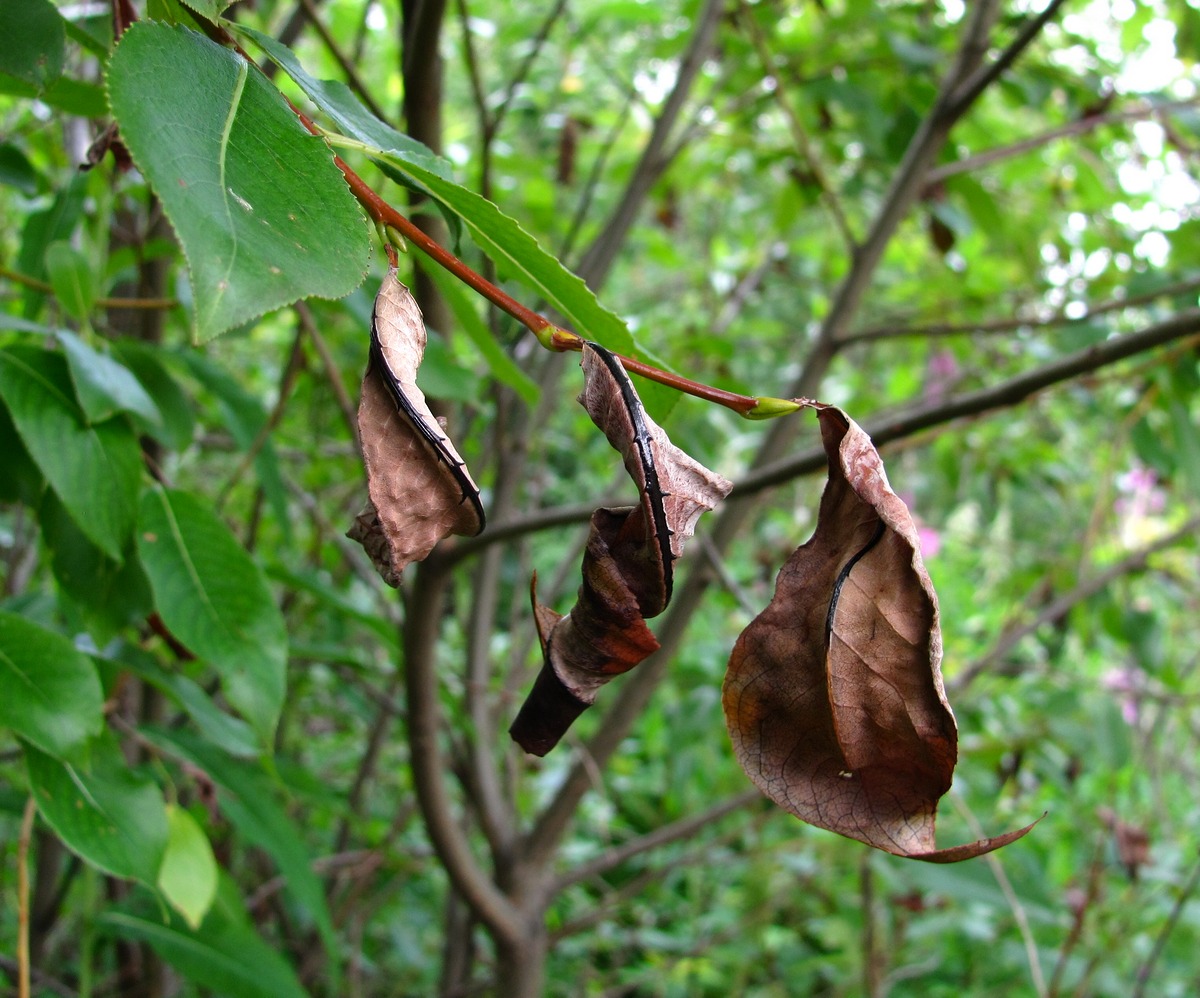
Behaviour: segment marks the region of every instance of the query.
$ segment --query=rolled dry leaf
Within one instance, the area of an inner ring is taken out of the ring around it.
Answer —
[[[484,515],[479,492],[460,455],[432,412],[415,380],[428,337],[418,305],[391,268],[384,280],[376,299],[372,319],[370,363],[363,380],[358,419],[370,499],[347,535],[362,543],[384,580],[395,587],[406,564],[424,559],[440,540],[450,534],[474,536],[484,528]]]
[[[976,856],[1020,838],[1029,828],[947,850],[935,849],[936,804],[950,787],[957,756],[957,731],[941,677],[942,646],[937,598],[921,556],[917,530],[907,507],[891,488],[879,455],[866,433],[839,409],[828,407],[817,411],[830,470],[814,534],[781,569],[772,603],[743,631],[732,652],[723,691],[723,705],[736,756],[749,776],[772,800],[801,819],[894,854],[935,862],[952,862]]]
[[[707,469],[670,442],[663,430],[647,415],[620,360],[603,348],[588,342],[581,357],[586,386],[578,399],[621,457],[640,492],[638,506],[595,510],[582,565],[582,583],[575,606],[564,616],[538,603],[533,593],[534,613],[544,658],[543,668],[509,732],[527,752],[542,756],[554,746],[581,712],[593,703],[600,687],[638,664],[659,647],[645,620],[664,611],[672,593],[673,567],[700,516],[728,494],[732,483]]]

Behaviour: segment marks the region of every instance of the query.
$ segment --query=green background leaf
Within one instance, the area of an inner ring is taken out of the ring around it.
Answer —
[[[188,811],[173,804],[167,804],[166,809],[168,828],[168,841],[158,876],[158,885],[169,902],[183,917],[192,929],[197,929],[216,898],[218,882],[218,867],[208,838],[196,820]]]
[[[195,331],[203,341],[280,306],[311,295],[338,299],[357,287],[365,274],[369,246],[365,221],[323,142],[305,131],[274,88],[237,55],[184,28],[141,21],[127,29],[110,62],[108,82],[111,105],[132,156],[156,190],[182,242],[189,262],[195,301]]]
[[[10,612],[0,611],[0,727],[7,727],[44,752],[60,757],[71,754],[103,727],[103,693],[93,662],[65,638]]]
[[[46,0],[6,0],[0,6],[0,72],[32,85],[38,90],[43,90],[61,76],[64,60],[65,30],[63,19],[55,6]]]
[[[104,736],[92,742],[86,764],[62,763],[28,745],[24,750],[31,788],[41,815],[71,850],[104,872],[154,885],[169,834],[162,796],[157,787],[131,770],[112,736]]]
[[[137,441],[128,424],[119,418],[87,426],[74,396],[63,356],[47,351],[16,346],[0,351],[0,393],[26,448],[82,531],[110,558],[120,561],[136,515],[136,499],[141,473],[141,458]]]
[[[283,618],[258,567],[208,505],[187,491],[154,489],[144,493],[139,512],[137,543],[163,622],[180,641],[218,670],[226,698],[255,727],[264,745],[269,745],[284,700],[287,653],[287,635]]]

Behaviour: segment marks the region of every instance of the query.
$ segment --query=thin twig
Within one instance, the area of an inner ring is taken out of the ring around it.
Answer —
[[[1171,934],[1178,923],[1185,907],[1200,884],[1200,860],[1197,860],[1187,881],[1181,889],[1169,915],[1159,931],[1151,951],[1137,973],[1133,998],[1143,998],[1156,964],[1162,953]]]
[[[18,923],[17,936],[18,998],[30,998],[30,886],[28,860],[36,810],[34,798],[31,794],[26,802],[21,823],[17,850],[18,882]]]
[[[1009,879],[997,854],[992,852],[986,854],[984,858],[1009,906],[1023,941],[1032,982],[1039,998],[1046,998],[1047,992],[1046,984],[1041,966],[1037,944],[1032,932],[1026,912]],[[984,830],[963,798],[957,793],[952,793],[951,800],[954,807],[965,820],[976,838],[984,838]]]
[[[1091,305],[1082,316],[1069,317],[1060,309],[1046,316],[1018,316],[974,322],[952,322],[907,326],[880,325],[849,333],[841,338],[840,343],[847,346],[854,343],[908,337],[936,338],[956,335],[1006,333],[1026,328],[1043,328],[1084,323],[1103,315],[1152,303],[1160,299],[1180,296],[1200,288],[1200,277],[1169,284],[1156,290],[1133,296],[1113,298]]]
[[[424,822],[439,858],[458,891],[497,937],[515,945],[524,935],[525,919],[510,899],[499,890],[472,853],[464,832],[454,813],[443,782],[447,768],[440,745],[441,705],[437,679],[436,651],[448,577],[434,558],[418,563],[402,636],[408,710],[407,732],[414,783]]]
[[[130,309],[163,310],[173,308],[181,303],[175,298],[149,298],[101,297],[93,300],[92,306],[109,309]],[[50,283],[10,269],[0,265],[0,278],[7,278],[15,283],[43,293],[53,294],[54,290]]]
[[[1138,107],[1115,113],[1086,116],[1058,127],[1007,145],[993,148],[935,168],[927,173],[927,183],[937,183],[956,175],[973,171],[1036,149],[1059,139],[1077,136],[1105,126],[1157,117],[1173,112],[1192,109],[1200,105],[1200,97],[1191,99],[1157,104],[1146,101]]]
[[[320,332],[307,303],[299,302],[294,305],[302,327],[314,345],[324,367],[327,379],[340,412],[354,441],[356,450],[361,452],[361,447],[355,406],[343,382],[341,374],[327,342]]]
[[[1090,579],[1086,579],[1048,604],[1031,620],[1023,625],[1006,628],[990,651],[971,665],[946,685],[954,690],[961,690],[1002,661],[1024,638],[1035,633],[1043,626],[1062,620],[1073,607],[1102,591],[1115,580],[1146,569],[1150,558],[1158,552],[1169,549],[1194,536],[1200,528],[1200,517],[1195,517],[1179,528],[1127,556]]]
[[[773,65],[774,59],[752,10],[744,6],[740,10],[739,24],[744,25],[759,59],[764,75],[775,82],[770,95],[779,109],[787,125],[797,152],[820,190],[820,198],[841,236],[847,252],[852,257],[856,251],[857,242],[840,202],[810,141],[796,109],[791,102],[786,89]]]
[[[280,422],[300,371],[304,363],[303,344],[304,330],[302,325],[296,331],[288,358],[281,374],[277,400],[270,414],[224,485],[217,493],[215,504],[218,511],[222,508],[233,488],[257,457]]]
[[[326,48],[342,70],[350,87],[359,97],[367,108],[378,118],[386,122],[389,118],[375,101],[359,75],[352,60],[345,55],[318,13],[314,0],[299,0],[299,6],[303,11],[309,22],[316,30]]]
[[[712,805],[700,812],[659,827],[653,831],[611,848],[592,859],[578,865],[560,875],[551,888],[555,894],[577,883],[601,875],[643,853],[690,837],[730,813],[763,798],[761,792],[756,789],[731,796]]]

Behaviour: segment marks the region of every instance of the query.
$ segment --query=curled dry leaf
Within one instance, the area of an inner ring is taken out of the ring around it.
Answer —
[[[917,532],[908,508],[890,487],[879,455],[865,432],[839,409],[828,407],[817,411],[830,468],[814,536],[795,552],[779,573],[774,600],[740,635],[730,658],[723,694],[724,711],[738,760],[752,780],[776,803],[803,820],[898,855],[934,862],[952,862],[983,854],[1021,837],[1029,828],[949,849],[935,849],[936,804],[950,787],[957,756],[957,728],[945,695],[940,668],[942,647],[936,595],[920,554]]]
[[[484,529],[484,515],[479,492],[459,454],[428,406],[415,378],[428,338],[418,305],[391,268],[383,281],[375,303],[372,318],[370,361],[363,380],[358,419],[370,498],[347,535],[362,543],[384,580],[397,587],[402,569],[411,562],[422,560],[442,538],[451,533],[472,536]]]
[[[638,506],[595,510],[582,566],[583,579],[575,606],[565,617],[532,599],[545,664],[509,732],[528,753],[545,756],[583,710],[592,704],[600,687],[638,664],[659,646],[644,620],[660,614],[671,600],[674,566],[701,513],[714,507],[731,490],[731,482],[705,468],[670,442],[662,428],[649,419],[621,362],[606,349],[587,342],[580,360],[587,380],[579,401],[622,458],[641,495]]]

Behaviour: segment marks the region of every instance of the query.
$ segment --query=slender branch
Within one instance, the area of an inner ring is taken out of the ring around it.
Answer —
[[[785,120],[797,152],[811,174],[820,192],[820,198],[838,230],[851,257],[856,252],[857,242],[847,218],[818,158],[801,120],[773,66],[774,60],[752,10],[744,6],[738,11],[742,15],[738,22],[744,25],[759,59],[764,74],[776,83],[770,93]]]
[[[260,453],[270,436],[279,425],[300,371],[304,365],[303,344],[304,331],[302,323],[295,334],[289,355],[281,376],[277,400],[271,412],[225,484],[217,493],[215,504],[218,511],[222,508],[233,488]]]
[[[1065,0],[1050,0],[1046,7],[1037,15],[1026,23],[1013,41],[992,61],[979,67],[955,91],[947,109],[948,114],[956,120],[973,104],[984,91],[1002,76],[1056,15]]]
[[[961,418],[1015,405],[1041,390],[1113,364],[1153,348],[1200,333],[1200,309],[1189,309],[1137,332],[1107,340],[987,388],[953,397],[947,401],[926,404],[868,424],[866,428],[877,446],[910,436],[921,430]],[[827,459],[822,448],[814,448],[754,470],[736,485],[732,496],[749,495],[824,467]]]
[[[1102,315],[1148,304],[1163,298],[1177,297],[1200,288],[1200,277],[1174,283],[1139,295],[1113,298],[1092,305],[1084,315],[1070,318],[1060,309],[1049,315],[1038,317],[1013,317],[975,322],[935,323],[919,326],[875,326],[849,333],[841,338],[840,343],[844,345],[905,337],[920,337],[933,338],[976,333],[990,334],[1011,332],[1023,328],[1042,328],[1086,322]]]
[[[499,938],[515,944],[524,934],[524,920],[509,898],[501,892],[475,858],[454,812],[443,781],[448,768],[439,744],[441,713],[435,654],[448,577],[435,558],[418,563],[402,636],[408,710],[407,734],[416,793],[431,841],[455,888]]]
[[[1187,881],[1181,889],[1169,916],[1160,929],[1152,950],[1138,971],[1133,998],[1142,998],[1147,992],[1147,987],[1156,964],[1166,946],[1167,941],[1178,923],[1185,907],[1200,884],[1200,861],[1198,861]]]
[[[1165,115],[1172,112],[1193,109],[1200,104],[1200,97],[1186,100],[1156,104],[1144,101],[1140,106],[1123,111],[1083,117],[1063,125],[1004,146],[996,147],[935,168],[927,173],[927,182],[931,184],[943,181],[952,176],[973,171],[1036,149],[1059,139],[1088,133],[1101,127]]]
[[[590,286],[597,287],[607,275],[649,191],[671,161],[664,155],[668,141],[700,70],[712,51],[717,29],[725,7],[725,0],[706,0],[697,15],[689,47],[681,61],[675,84],[654,124],[650,137],[608,223],[580,259],[576,270]]]
[[[1005,871],[1001,860],[995,852],[987,853],[984,858],[1009,906],[1022,939],[1033,986],[1039,998],[1046,998],[1047,987],[1040,961],[1038,948],[1025,910]],[[967,804],[960,794],[951,794],[951,803],[967,823],[976,838],[984,838],[984,830]]]
[[[643,853],[690,837],[731,812],[738,810],[762,798],[762,793],[755,789],[726,798],[696,814],[675,821],[612,848],[586,862],[580,864],[562,874],[553,884],[552,890],[555,894],[568,887],[604,873]]]
[[[17,850],[18,896],[17,959],[18,965],[18,998],[30,998],[30,890],[28,857],[36,808],[32,794],[26,802],[21,823]]]
[[[327,342],[320,331],[307,304],[299,301],[295,306],[301,325],[316,349],[326,373],[326,377],[340,412],[354,441],[357,450],[362,450],[360,440],[355,406],[342,380],[342,376]]]
[[[173,308],[180,303],[174,298],[140,298],[118,297],[102,297],[93,300],[93,305],[100,308],[113,309],[130,309],[163,310]],[[0,264],[0,278],[5,278],[36,291],[53,294],[54,290],[50,283],[10,269]]]
[[[953,689],[961,690],[1002,661],[1009,652],[1028,636],[1037,632],[1041,627],[1063,619],[1073,607],[1102,591],[1116,579],[1145,570],[1152,556],[1195,536],[1200,527],[1200,517],[1194,517],[1176,530],[1169,533],[1150,544],[1132,553],[1093,577],[1083,581],[1048,604],[1027,624],[1006,629],[991,650],[947,684]]]
[[[346,56],[319,15],[314,0],[299,0],[298,9],[303,11],[306,18],[317,32],[326,48],[333,57],[344,74],[349,85],[373,114],[385,122],[389,118],[375,101],[359,75],[353,61]]]

